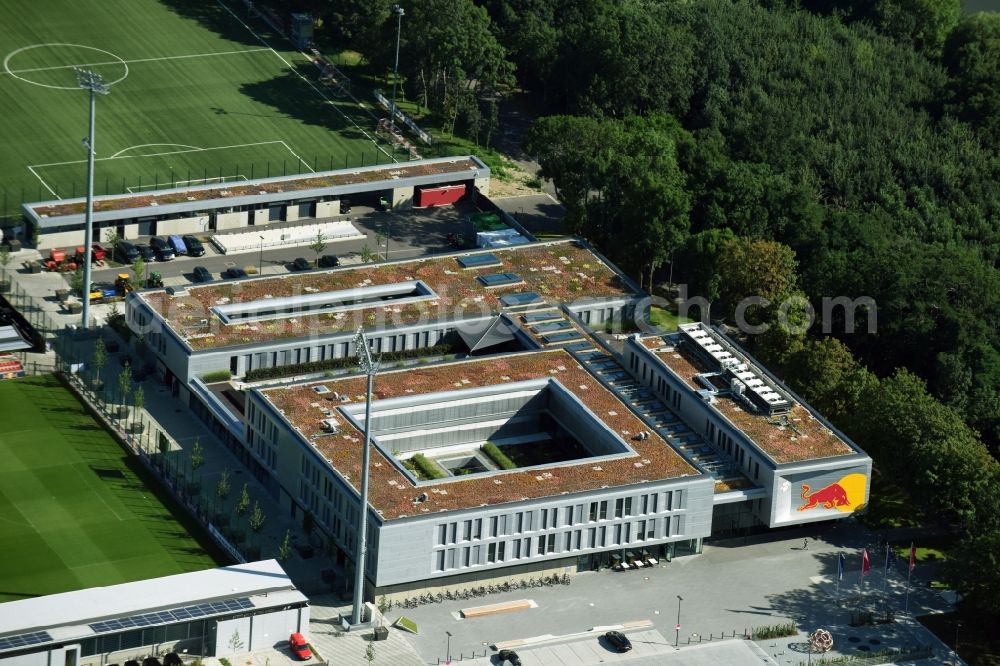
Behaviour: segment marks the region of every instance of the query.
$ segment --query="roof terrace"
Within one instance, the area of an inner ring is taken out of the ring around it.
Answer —
[[[373,426],[384,441],[372,450],[370,498],[373,507],[388,519],[443,510],[452,510],[700,474],[655,433],[639,440],[634,437],[647,427],[629,408],[562,350],[550,350],[387,372],[376,378]],[[354,486],[359,483],[363,438],[363,419],[356,418],[364,401],[365,376],[260,390],[259,393]],[[447,428],[477,429],[492,422],[499,444],[516,447],[518,442],[546,440],[545,445],[531,449],[557,451],[547,443],[565,434],[557,453],[548,459],[525,457],[513,469],[491,470],[489,460],[469,453],[469,442],[481,440],[482,435],[473,433],[462,442],[448,442],[455,449],[432,454],[432,462],[446,468],[442,479],[423,479],[401,463],[415,452],[427,452],[429,440],[422,437],[442,422],[435,409],[447,410],[449,405],[462,405],[462,414],[452,414]],[[590,432],[580,447],[580,424],[567,423],[566,415],[581,415],[598,425],[603,435]],[[499,401],[509,398],[524,404],[499,407]],[[408,422],[400,426],[391,416],[404,413]],[[471,400],[481,406],[465,412]],[[569,404],[579,405],[568,411],[561,409]]]
[[[857,453],[851,446],[821,422],[805,406],[788,398],[792,407],[784,414],[774,418],[761,411],[750,411],[750,406],[729,390],[721,390],[717,385],[712,407],[748,436],[762,451],[778,464],[784,464]],[[705,389],[710,382],[706,377],[717,373],[717,369],[706,364],[703,357],[680,343],[681,339],[677,333],[661,337],[649,337],[641,339],[641,344],[651,351],[679,378],[694,391]]]
[[[359,326],[385,328],[446,319],[457,319],[498,313],[506,307],[502,299],[529,291],[552,303],[569,303],[578,299],[627,298],[635,293],[623,278],[584,245],[572,240],[497,250],[336,269],[328,271],[216,283],[170,294],[163,290],[135,294],[166,320],[167,325],[195,351],[281,339],[350,332]],[[519,281],[496,285],[481,278],[502,273],[518,276]],[[470,256],[490,256],[490,262],[466,267]]]

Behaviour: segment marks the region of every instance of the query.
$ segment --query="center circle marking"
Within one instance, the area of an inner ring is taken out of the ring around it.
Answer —
[[[48,47],[70,47],[95,51],[106,55],[115,60],[123,66],[125,70],[123,75],[117,79],[106,83],[109,87],[121,82],[129,75],[128,65],[125,60],[113,53],[96,47],[69,43],[42,43],[20,48],[10,53],[4,58],[3,65],[4,70],[14,78],[30,84],[45,88],[63,90],[79,90],[79,86],[64,86],[42,83],[20,76],[10,68],[9,63],[12,58],[21,53],[32,49]],[[66,69],[73,65],[65,65]]]

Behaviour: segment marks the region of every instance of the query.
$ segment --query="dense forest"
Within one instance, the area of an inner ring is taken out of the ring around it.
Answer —
[[[446,120],[446,126],[488,143],[498,124],[497,104],[507,96],[528,93],[541,110],[524,145],[567,208],[566,228],[592,241],[646,286],[672,279],[712,301],[711,318],[731,321],[736,304],[747,295],[765,295],[774,304],[751,312],[756,324],[776,321],[779,302],[792,298],[798,322],[809,304],[821,321],[807,330],[776,328],[746,343],[875,457],[877,467],[915,496],[932,497],[930,517],[967,535],[954,563],[955,581],[973,603],[1000,613],[1000,465],[1000,106],[1000,13],[962,14],[957,0],[422,0],[400,3],[406,11],[400,58],[403,91]],[[391,0],[303,0],[324,21],[323,37],[385,69],[391,68],[396,32]],[[877,312],[877,332],[847,330],[842,310],[823,318],[822,297],[871,297]]]

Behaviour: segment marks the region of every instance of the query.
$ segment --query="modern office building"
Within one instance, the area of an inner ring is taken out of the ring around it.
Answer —
[[[144,335],[168,380],[216,432],[221,432],[273,495],[346,562],[355,555],[365,409],[365,377],[354,374],[324,377],[315,363],[352,358],[356,329],[364,328],[374,352],[405,364],[381,371],[375,382],[367,573],[368,594],[403,597],[428,588],[458,588],[508,580],[605,568],[640,568],[646,563],[697,553],[706,537],[848,517],[866,504],[872,460],[720,332],[698,323],[664,335],[604,335],[608,323],[642,317],[642,292],[625,276],[581,241],[565,241],[345,268],[339,270],[131,295],[126,303],[129,324]],[[313,378],[274,386],[252,382],[258,368]],[[203,374],[222,369],[241,382],[207,386]],[[456,356],[442,358],[438,344],[444,340]]]
[[[0,604],[0,666],[98,666],[160,656],[171,652],[220,657],[285,644],[292,632],[308,633],[309,611],[306,597],[296,588],[275,559],[104,587],[99,587]]]

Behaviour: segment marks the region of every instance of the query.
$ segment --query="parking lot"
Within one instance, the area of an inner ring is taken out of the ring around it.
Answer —
[[[328,220],[349,220],[366,238],[328,243],[322,254],[337,255],[342,264],[360,263],[362,248],[367,245],[370,251],[384,257],[388,245],[388,259],[403,259],[422,256],[449,250],[448,235],[462,233],[464,215],[475,210],[468,204],[462,203],[455,206],[416,210],[392,211],[385,212],[359,206],[354,207],[350,215],[342,215]],[[299,256],[313,263],[316,259],[316,253],[307,246],[292,247],[234,254],[221,254],[213,244],[205,242],[205,255],[196,258],[184,256],[165,262],[158,261],[147,264],[147,270],[159,272],[168,286],[182,284],[193,280],[193,270],[197,265],[206,268],[216,280],[222,279],[221,274],[229,268],[252,268],[266,275],[285,273],[292,269],[291,263]],[[112,283],[119,272],[130,272],[130,267],[110,265],[93,271],[95,282]],[[252,232],[254,227],[245,227],[230,232],[243,233]],[[149,237],[129,241],[137,244],[149,244]],[[313,224],[326,220],[303,219],[300,224]],[[197,237],[206,238],[212,234],[198,232]]]

